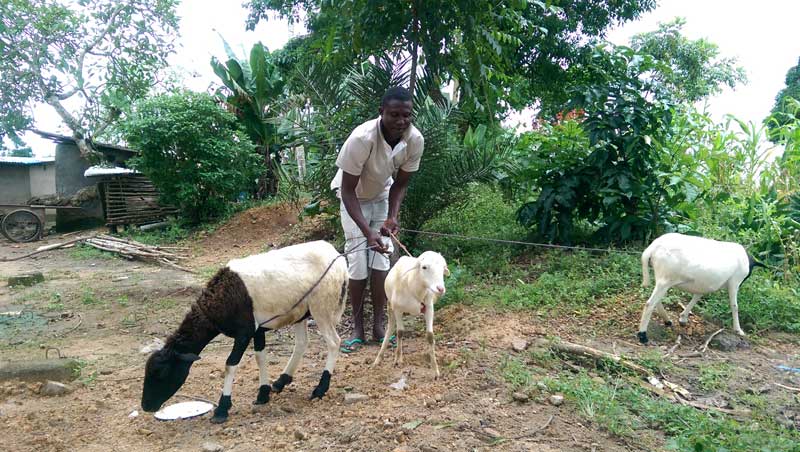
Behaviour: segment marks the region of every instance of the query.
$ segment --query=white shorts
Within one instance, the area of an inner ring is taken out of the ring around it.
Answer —
[[[348,213],[343,203],[340,204],[341,222],[345,237],[345,253],[356,250],[364,250],[347,254],[349,278],[353,280],[363,280],[368,277],[368,268],[387,272],[390,268],[389,254],[384,254],[367,249],[366,238]],[[379,231],[388,215],[388,198],[382,200],[360,204],[362,214],[372,230]],[[381,237],[385,246],[389,252],[393,251],[393,246],[390,237]]]

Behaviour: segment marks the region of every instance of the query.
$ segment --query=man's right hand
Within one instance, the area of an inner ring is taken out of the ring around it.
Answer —
[[[388,249],[384,245],[381,236],[378,231],[370,230],[367,236],[367,247],[372,250],[384,254],[388,253]]]

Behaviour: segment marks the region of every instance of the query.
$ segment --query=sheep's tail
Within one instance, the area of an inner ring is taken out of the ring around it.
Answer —
[[[648,287],[650,283],[649,266],[650,258],[656,247],[654,243],[649,246],[645,250],[642,254],[641,258],[642,268],[642,287]]]

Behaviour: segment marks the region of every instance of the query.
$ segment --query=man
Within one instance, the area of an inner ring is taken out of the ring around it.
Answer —
[[[331,185],[341,200],[341,220],[345,238],[345,251],[362,250],[348,255],[349,271],[349,298],[353,313],[353,336],[342,344],[342,352],[352,352],[360,348],[365,342],[363,302],[369,274],[373,312],[373,340],[383,340],[386,299],[384,282],[390,266],[388,255],[393,249],[388,233],[397,233],[399,229],[398,214],[412,173],[418,170],[424,146],[423,136],[412,124],[412,96],[406,88],[392,87],[386,91],[381,101],[378,118],[363,123],[352,132],[340,150],[336,163],[339,170]]]

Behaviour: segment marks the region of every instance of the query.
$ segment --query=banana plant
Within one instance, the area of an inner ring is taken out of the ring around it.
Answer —
[[[284,93],[285,81],[266,47],[260,42],[253,45],[248,59],[238,57],[223,38],[224,45],[228,58],[224,64],[214,56],[211,60],[211,66],[224,85],[217,90],[216,95],[240,120],[258,151],[264,157],[265,173],[260,179],[256,195],[260,198],[273,195],[277,192],[277,184],[280,162],[278,140],[276,103]]]

